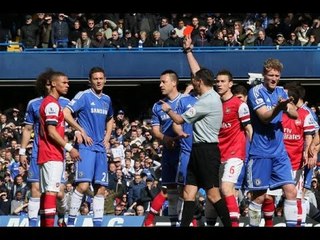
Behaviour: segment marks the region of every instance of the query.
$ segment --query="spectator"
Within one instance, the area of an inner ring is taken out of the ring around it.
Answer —
[[[304,46],[309,42],[309,37],[308,33],[309,29],[309,25],[308,21],[306,21],[304,20],[301,24],[301,26],[297,27],[296,31],[298,39],[301,43],[303,47]]]
[[[240,34],[239,41],[243,44],[241,45],[248,46],[254,46],[254,42],[256,38],[255,35],[255,27],[252,25],[248,26],[245,30],[245,34],[244,32],[241,36]]]
[[[11,205],[10,210],[11,208],[10,214],[13,215],[21,215],[24,210],[23,208],[24,208],[28,205],[24,202],[24,198],[23,195],[21,191],[16,191],[14,195],[12,202],[11,200]]]
[[[318,46],[318,43],[316,41],[316,36],[313,34],[312,33],[309,37],[308,41],[302,46]]]
[[[42,48],[51,48],[53,47],[52,36],[52,15],[50,14],[45,14],[42,22],[40,26],[38,27],[40,28],[39,35],[40,36],[39,43],[39,47]]]
[[[112,33],[112,37],[108,39],[107,39],[106,43],[106,47],[109,47],[119,49],[124,46],[122,41],[117,30],[114,30]]]
[[[276,35],[276,39],[275,40],[274,45],[278,47],[281,46],[287,46],[287,44],[286,40],[283,35],[283,34],[280,33]]]
[[[99,33],[100,31],[103,35],[103,38],[106,39],[110,39],[112,36],[112,32],[116,30],[117,30],[117,26],[116,23],[111,20],[107,19],[106,18],[103,22],[103,27],[99,29]]]
[[[200,27],[199,25],[198,31],[197,29],[198,34],[193,34],[192,41],[193,45],[196,47],[204,47],[209,46],[209,42],[210,40],[207,35],[206,32],[207,31],[205,27],[206,26],[201,25]]]
[[[163,46],[166,47],[182,47],[183,45],[183,39],[178,36],[176,31],[174,28],[170,33],[170,37],[165,41]]]
[[[138,173],[137,172],[134,176],[134,180],[133,181],[130,185],[128,189],[128,205],[130,206],[134,203],[141,203],[141,189],[143,189],[146,185],[146,184],[142,179],[141,175]]]
[[[180,19],[178,22],[178,26],[173,29],[175,30],[177,35],[179,38],[183,38],[184,37],[184,33],[185,27],[186,29],[185,23],[183,19]]]
[[[67,19],[69,22],[68,16],[63,13],[59,13],[58,15],[58,19],[53,22],[52,25],[52,36],[53,48],[66,48],[68,47],[69,39],[69,34],[70,30],[69,23],[68,24]]]
[[[81,33],[81,37],[78,39],[77,40],[76,44],[76,48],[90,48],[91,46],[91,42],[92,40],[88,37],[88,33],[86,31],[82,31]]]
[[[3,215],[10,215],[11,211],[11,202],[9,198],[8,197],[8,193],[6,189],[4,188],[0,190],[0,216]]]
[[[100,29],[96,26],[95,25],[95,20],[92,18],[88,18],[87,22],[87,26],[84,29],[87,33],[88,38],[93,39],[94,39],[96,34],[99,30]]]
[[[90,213],[90,208],[88,202],[85,201],[81,204],[79,212],[81,216],[82,215],[89,215]]]
[[[158,29],[157,29],[160,33],[160,37],[163,42],[169,38],[170,37],[170,33],[173,28],[174,28],[169,22],[167,17],[161,17],[160,24],[158,25]]]
[[[138,216],[145,216],[145,209],[143,205],[137,205],[135,208],[135,215]]]
[[[297,37],[296,33],[295,32],[291,32],[290,35],[289,39],[287,41],[288,46],[300,46],[302,45],[300,41]]]
[[[39,43],[39,26],[35,24],[33,24],[32,16],[30,15],[26,15],[25,18],[25,23],[21,28],[21,33],[20,40],[23,45],[24,48],[37,48],[37,47]]]
[[[147,177],[146,182],[146,186],[142,189],[140,194],[141,204],[144,208],[144,210],[148,211],[149,213],[150,209],[150,206],[152,201],[159,193],[161,189],[153,186],[153,181],[154,181],[152,177]]]
[[[129,49],[134,48],[138,46],[138,42],[137,39],[133,36],[132,35],[131,31],[129,30],[125,30],[125,33],[123,37],[122,36],[123,46],[128,48]]]
[[[75,20],[73,24],[73,26],[70,30],[69,35],[69,47],[74,48],[76,47],[77,40],[81,38],[81,33],[83,30],[79,20]]]
[[[121,205],[117,205],[116,207],[115,205],[114,211],[114,215],[117,216],[123,216],[124,214],[124,210]]]
[[[254,45],[257,46],[273,46],[273,41],[271,37],[270,39],[270,37],[266,35],[265,30],[262,28],[260,28],[257,32],[257,36],[254,42]]]
[[[157,30],[153,32],[152,35],[151,39],[151,43],[150,47],[163,47],[165,41],[161,39],[161,36],[159,31]]]
[[[103,36],[103,33],[99,31],[98,31],[93,39],[92,39],[89,47],[94,48],[103,48],[107,46],[107,43]]]

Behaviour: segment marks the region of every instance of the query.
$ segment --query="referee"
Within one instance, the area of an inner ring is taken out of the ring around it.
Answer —
[[[184,199],[184,204],[181,223],[181,226],[188,227],[192,221],[195,208],[195,199],[199,188],[205,189],[208,198],[213,204],[224,226],[231,227],[231,222],[228,210],[224,201],[221,197],[219,187],[220,152],[217,145],[218,141],[218,136],[222,121],[223,113],[222,104],[219,96],[213,88],[214,76],[212,72],[205,68],[199,68],[190,48],[191,42],[190,35],[185,40],[184,46],[190,68],[195,77],[192,80],[192,84],[196,92],[199,96],[198,100],[194,105],[181,115],[175,113],[167,103],[161,100],[162,104],[162,110],[166,112],[175,123],[182,124],[185,122],[193,124],[193,141],[191,153],[187,171],[187,177],[183,195]],[[182,133],[180,138],[188,137],[186,133]]]

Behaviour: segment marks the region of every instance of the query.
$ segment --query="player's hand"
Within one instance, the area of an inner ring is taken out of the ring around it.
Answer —
[[[25,155],[19,155],[19,160],[21,165],[26,169],[27,169],[28,163],[27,156]]]
[[[93,141],[92,138],[87,135],[86,131],[82,129],[81,131],[81,135],[86,145],[91,146],[93,145]]]
[[[171,108],[171,106],[169,104],[162,100],[159,101],[163,104],[162,105],[161,107],[164,112],[168,112]]]
[[[189,94],[194,88],[192,84],[188,84],[184,92],[184,94]]]
[[[110,149],[110,143],[105,137],[103,141],[103,142],[106,149]]]
[[[79,132],[81,131],[77,131],[75,132],[76,142],[79,144],[85,143],[86,145],[90,146],[94,143],[93,142],[92,138],[88,136],[84,130],[83,131]]]
[[[176,141],[176,139],[172,137],[164,135],[163,140],[163,144],[167,147],[165,148],[171,149],[175,148],[177,144]]]
[[[180,133],[178,137],[176,137],[177,140],[182,138],[186,138],[190,137],[190,134],[188,134],[184,132],[183,132],[181,133]]]
[[[188,48],[192,48],[192,41],[191,34],[188,34],[190,35],[186,35],[184,38],[183,43],[183,48],[186,48],[184,49]]]
[[[73,161],[77,161],[81,160],[80,155],[77,149],[76,148],[72,148],[72,150],[70,152],[70,156]]]
[[[294,100],[295,99],[291,96],[287,99],[285,99],[279,98],[278,102],[278,106],[280,109],[285,111],[286,109],[287,111],[287,104],[293,102]]]
[[[311,157],[310,158],[309,156],[307,165],[309,169],[313,169],[316,165],[317,161],[317,157],[315,156]]]

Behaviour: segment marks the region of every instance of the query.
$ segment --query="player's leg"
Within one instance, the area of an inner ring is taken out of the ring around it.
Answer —
[[[177,209],[178,221],[181,221],[182,216],[183,204],[184,200],[183,199],[183,189],[186,183],[187,169],[188,164],[190,156],[190,151],[185,150],[184,152],[183,149],[180,153],[179,161],[178,165],[176,178],[176,182],[178,185],[178,190],[179,196],[177,205]]]
[[[147,214],[144,222],[144,226],[154,226],[154,222],[155,216],[159,214],[163,204],[167,198],[168,200],[168,210],[169,214],[173,215],[174,214],[177,218],[177,207],[179,196],[178,189],[177,191],[176,179],[177,167],[178,169],[179,152],[175,151],[173,154],[169,154],[168,151],[164,151],[162,158],[162,170],[161,174],[162,182],[162,189],[155,197],[152,201],[151,204],[149,213]]]
[[[232,224],[233,227],[239,227],[239,221],[240,213],[237,200],[234,194],[235,192],[235,183],[237,183],[238,178],[241,172],[243,165],[243,160],[242,160],[238,158],[231,158],[226,162],[222,164],[221,163],[220,169],[221,183],[221,190],[227,206]]]
[[[58,194],[57,195],[57,209],[58,223],[57,221],[58,227],[66,227],[66,224],[64,219],[66,211],[67,205],[67,200],[65,192],[65,183],[61,183],[60,188],[60,190]]]
[[[274,158],[273,165],[273,172],[271,181],[270,188],[272,188],[272,186],[281,184],[284,194],[285,198],[284,205],[284,215],[287,227],[295,227],[297,224],[298,215],[297,198],[296,182],[294,180],[292,174],[292,169],[290,160],[286,154],[285,155]]]
[[[63,170],[63,162],[57,161],[50,161],[40,165],[40,185],[41,189],[40,208],[40,227],[54,227],[54,222],[56,211],[56,202],[57,194],[60,190],[60,185],[61,177]]]
[[[206,196],[205,213],[206,224],[208,227],[212,227],[216,225],[218,215],[216,211],[212,202]]]
[[[154,226],[154,222],[155,216],[159,214],[163,204],[165,201],[167,197],[167,190],[166,186],[163,186],[161,190],[155,197],[152,201],[151,203],[150,210],[147,214],[144,222],[144,226],[149,227],[150,227]]]
[[[246,165],[246,185],[248,190],[251,194],[251,198],[249,204],[248,210],[249,220],[249,225],[253,227],[258,227],[261,221],[262,213],[262,206],[265,199],[266,193],[269,186],[272,169],[272,160],[263,158],[249,158],[248,162]]]
[[[195,200],[198,189],[198,187],[194,185],[188,185],[188,184],[184,186],[184,205],[182,213],[182,217],[180,226],[183,227],[189,227],[194,215],[195,211],[194,212],[195,206]]]
[[[61,181],[60,190],[58,194],[57,195],[57,213],[58,219],[57,223],[58,227],[65,227],[67,226],[64,219],[65,217],[67,206],[67,198],[65,192],[66,187],[65,185],[66,181],[65,174],[65,161],[64,163],[64,168],[63,173],[61,177]]]
[[[179,161],[179,157],[180,153],[179,150],[175,150],[175,151],[163,153],[162,168],[162,184],[167,187],[168,212],[168,216],[171,218],[177,219],[178,217],[178,210],[177,208],[179,200],[179,194],[177,186],[176,178],[178,170]]]
[[[108,184],[107,177],[107,168],[108,170],[107,158],[106,153],[101,152],[97,152],[99,153],[96,153],[95,164],[94,182],[95,190],[95,194],[93,200],[93,226],[98,227],[100,227],[102,223],[103,216],[104,210],[104,199],[106,188]]]
[[[93,178],[94,173],[94,169],[95,153],[91,151],[82,149],[78,149],[81,157],[81,161],[78,161],[75,163],[76,173],[75,179],[76,187],[73,192],[71,196],[69,213],[67,222],[67,226],[74,226],[75,224],[76,217],[78,214],[82,201],[84,194],[88,189]]]
[[[275,203],[274,196],[270,190],[268,189],[265,199],[262,205],[262,214],[265,221],[265,227],[273,227],[273,219],[275,208]],[[282,191],[280,188],[280,195],[282,195]]]
[[[31,184],[31,196],[29,200],[28,207],[28,212],[29,226],[32,227],[36,227],[38,222],[38,218],[40,206],[40,197],[41,195],[39,183],[40,176],[39,175],[40,173],[39,166],[36,161],[36,159],[31,159],[30,166],[28,171],[28,175],[27,182]]]

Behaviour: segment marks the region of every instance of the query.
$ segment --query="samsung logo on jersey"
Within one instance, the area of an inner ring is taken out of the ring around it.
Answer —
[[[91,113],[95,113],[107,115],[108,111],[104,109],[96,108],[91,108]]]

